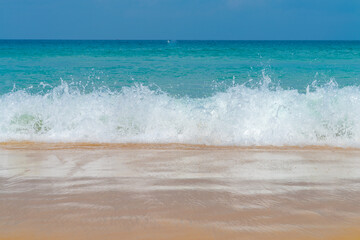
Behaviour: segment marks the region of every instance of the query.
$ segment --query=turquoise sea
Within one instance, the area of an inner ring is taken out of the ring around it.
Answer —
[[[360,41],[141,41],[86,41],[0,40],[0,142],[17,141],[136,143],[176,143],[248,146],[319,145],[360,147]]]

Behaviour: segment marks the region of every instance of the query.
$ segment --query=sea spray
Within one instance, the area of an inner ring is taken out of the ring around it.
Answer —
[[[63,82],[58,86],[44,93],[32,94],[24,90],[14,91],[0,96],[0,141],[17,141],[84,142],[135,143],[177,143],[219,145],[254,146],[275,145],[275,146],[290,145],[301,146],[305,145],[360,146],[360,88],[355,86],[340,88],[332,82],[321,87],[313,86],[304,93],[293,90],[286,90],[279,87],[271,90],[268,86],[270,80],[266,79],[265,83],[251,88],[244,85],[235,85],[222,92],[217,92],[208,98],[174,97],[160,90],[153,90],[138,83],[115,92],[105,88],[87,92]]]

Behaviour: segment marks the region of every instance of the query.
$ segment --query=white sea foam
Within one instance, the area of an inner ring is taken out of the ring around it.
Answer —
[[[259,87],[251,88],[241,85],[230,87],[224,92],[218,92],[211,97],[198,99],[172,97],[162,91],[154,91],[145,86],[139,85],[123,88],[118,92],[95,90],[90,93],[83,93],[75,89],[70,90],[68,84],[64,83],[45,94],[31,94],[25,91],[16,91],[0,96],[0,141],[50,141],[70,142],[83,141],[87,142],[136,143],[178,143],[245,146],[254,145],[323,145],[360,147],[360,88],[355,86],[339,88],[333,83],[301,94],[297,90],[269,89],[266,83]]]

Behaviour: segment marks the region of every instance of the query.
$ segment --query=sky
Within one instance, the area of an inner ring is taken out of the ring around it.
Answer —
[[[360,0],[0,0],[0,39],[130,39],[209,40],[360,40]]]

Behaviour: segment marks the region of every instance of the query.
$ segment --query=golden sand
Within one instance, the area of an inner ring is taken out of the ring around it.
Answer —
[[[219,147],[171,144],[162,145],[134,144],[105,144],[19,143],[1,143],[0,150],[0,239],[135,239],[159,240],[164,239],[202,239],[315,240],[360,239],[360,156],[358,149],[342,149],[326,147],[270,147],[257,148]]]

